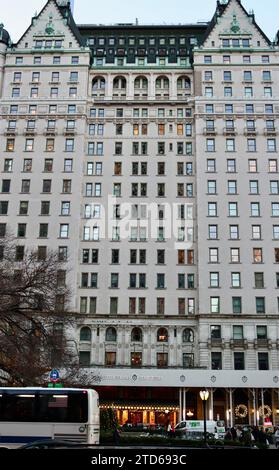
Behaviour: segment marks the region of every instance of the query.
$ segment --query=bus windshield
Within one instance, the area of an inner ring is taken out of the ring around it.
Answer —
[[[11,390],[5,391],[0,389],[0,421],[5,422],[45,422],[68,423],[86,423],[88,420],[88,396],[86,392],[78,391],[72,391],[68,394],[65,390],[60,392],[37,390]]]

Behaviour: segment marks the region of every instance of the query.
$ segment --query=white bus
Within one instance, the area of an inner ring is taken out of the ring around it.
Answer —
[[[99,400],[98,393],[94,390],[90,389],[54,388],[39,388],[35,387],[21,388],[0,388],[0,446],[12,445],[14,447],[33,441],[48,439],[57,439],[77,442],[83,444],[99,445]]]

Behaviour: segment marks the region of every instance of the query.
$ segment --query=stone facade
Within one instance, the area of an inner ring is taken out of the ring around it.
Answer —
[[[1,145],[0,234],[13,233],[20,248],[58,249],[68,259],[70,270],[67,279],[72,291],[70,310],[77,313],[77,329],[73,334],[82,365],[91,370],[113,367],[118,369],[141,368],[256,370],[279,370],[279,179],[278,174],[279,44],[271,43],[239,1],[217,2],[216,13],[210,23],[182,26],[162,26],[116,25],[112,26],[76,25],[67,4],[49,0],[17,44],[10,44],[7,33],[0,35]]]

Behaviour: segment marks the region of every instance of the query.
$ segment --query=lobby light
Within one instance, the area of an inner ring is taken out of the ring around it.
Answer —
[[[200,391],[200,397],[202,400],[203,401],[207,401],[209,397],[209,391],[205,389],[205,390]]]

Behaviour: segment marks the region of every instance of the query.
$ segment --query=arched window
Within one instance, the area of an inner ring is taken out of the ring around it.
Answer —
[[[160,328],[157,333],[157,341],[160,342],[168,342],[168,332],[166,328]]]
[[[134,342],[142,342],[142,330],[139,328],[135,327],[135,329],[134,327],[131,333],[131,341]]]
[[[83,327],[82,329],[81,327],[80,334],[80,341],[91,341],[91,329],[88,327]]]
[[[169,89],[169,79],[165,76],[161,76],[156,79],[156,89]]]
[[[118,76],[114,78],[113,83],[113,88],[116,89],[126,89],[126,81],[125,77],[121,76]]]
[[[183,332],[182,339],[183,343],[193,343],[194,341],[194,333],[192,329],[188,328],[185,328]]]
[[[105,81],[104,77],[98,76],[94,78],[92,82],[92,89],[93,91],[100,90],[104,90],[106,85],[106,81]]]
[[[139,76],[135,79],[134,84],[134,88],[137,89],[147,89],[148,87],[148,81],[146,77],[144,76]]]
[[[182,76],[178,78],[177,83],[177,88],[181,90],[189,90],[191,87],[191,81],[189,77],[185,76]]]
[[[107,327],[106,334],[106,341],[112,342],[116,342],[117,338],[117,333],[115,328],[111,327],[109,327],[108,329]]]

